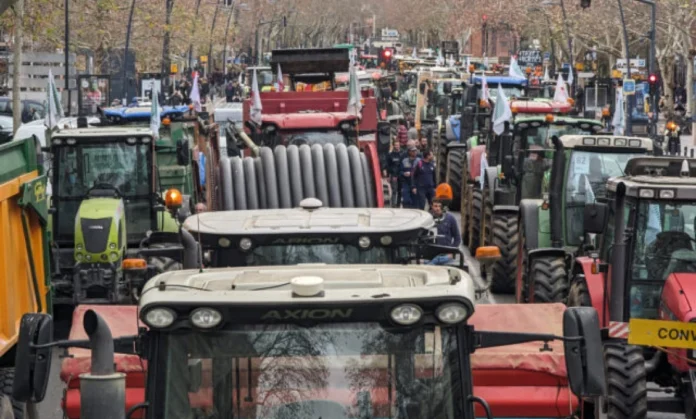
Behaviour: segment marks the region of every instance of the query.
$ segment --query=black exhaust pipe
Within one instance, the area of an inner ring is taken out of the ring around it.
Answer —
[[[114,359],[114,343],[110,329],[102,317],[92,310],[88,310],[84,315],[83,326],[89,338],[91,350],[91,369],[89,373],[80,375],[80,395],[81,399],[80,414],[81,419],[123,419],[125,415],[125,374],[115,372]]]

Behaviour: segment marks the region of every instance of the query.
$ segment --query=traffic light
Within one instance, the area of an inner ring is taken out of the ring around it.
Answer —
[[[591,0],[581,0],[581,7],[584,9],[589,8],[591,5]]]
[[[382,48],[380,52],[380,62],[385,64],[386,65],[390,64],[393,57],[393,50],[390,48]]]
[[[650,74],[648,78],[649,87],[650,91],[650,95],[656,96],[658,93],[658,85],[659,79],[657,75],[655,74]]]

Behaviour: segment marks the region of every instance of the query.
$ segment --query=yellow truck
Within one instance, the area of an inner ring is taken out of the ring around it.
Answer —
[[[49,280],[48,211],[46,192],[46,177],[36,157],[41,154],[36,137],[10,142],[0,146],[0,417],[3,417],[2,407],[13,410],[15,419],[21,419],[23,415],[23,406],[12,399],[12,386],[14,379],[14,362],[21,317],[27,313],[52,313]]]

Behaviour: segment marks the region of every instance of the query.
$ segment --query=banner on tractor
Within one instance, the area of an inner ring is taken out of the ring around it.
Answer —
[[[676,321],[671,321],[640,319],[630,319],[629,326],[628,343],[633,345],[650,346],[672,348],[696,349],[696,323],[688,323]]]

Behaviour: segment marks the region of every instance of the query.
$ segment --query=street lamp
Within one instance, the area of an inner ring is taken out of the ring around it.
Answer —
[[[564,31],[565,29],[568,44],[569,60],[570,67],[571,67],[569,71],[572,72],[574,67],[574,63],[573,44],[570,34],[569,26],[564,3],[564,0],[560,0],[560,2],[556,3],[550,0],[544,0],[541,4],[546,7],[551,6],[560,5],[562,10],[563,19],[564,25]],[[574,86],[570,86],[570,88],[574,90]],[[573,84],[575,84],[575,80],[573,77]]]
[[[549,15],[543,10],[537,7],[530,7],[527,11],[534,12],[539,12],[543,13],[547,23],[547,27],[549,32],[551,47],[551,74],[555,74],[555,64],[556,58],[555,47],[555,43],[553,37],[553,33],[551,29],[551,23]]]

